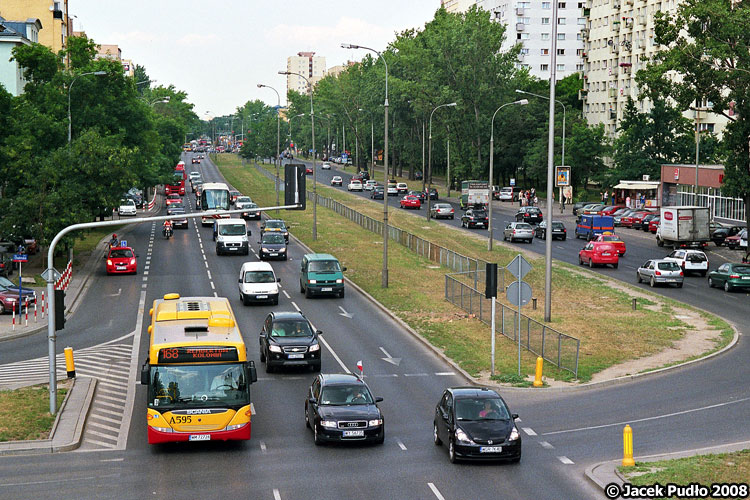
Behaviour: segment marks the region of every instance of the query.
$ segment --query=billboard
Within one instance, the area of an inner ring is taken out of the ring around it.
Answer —
[[[571,186],[571,166],[556,166],[555,187],[564,187]]]

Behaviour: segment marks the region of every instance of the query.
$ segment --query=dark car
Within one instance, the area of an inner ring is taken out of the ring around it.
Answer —
[[[594,204],[597,202],[589,201],[585,201],[583,202],[577,202],[573,204],[573,215],[578,215],[579,210],[586,206],[587,205]]]
[[[384,187],[382,186],[375,186],[370,193],[370,198],[373,199],[384,199]]]
[[[551,235],[553,240],[557,238],[566,241],[567,231],[563,223],[559,221],[553,221],[552,226]],[[534,236],[541,239],[546,239],[547,227],[547,221],[541,221],[534,229]]]
[[[538,223],[542,222],[543,216],[541,209],[537,207],[521,207],[515,215],[515,219],[517,222]]]
[[[287,260],[287,247],[288,243],[281,233],[266,232],[262,236],[259,242],[259,250],[258,255],[260,260],[264,260],[272,258]]]
[[[422,180],[423,178],[423,176],[422,171],[416,171],[414,174],[414,179],[417,180]]]
[[[722,286],[727,293],[737,288],[750,289],[750,264],[744,263],[724,263],[715,270],[709,273],[708,280],[709,287]]]
[[[432,200],[438,200],[439,198],[438,192],[436,188],[430,188],[429,191],[429,199]]]
[[[362,170],[360,173],[362,181],[364,182],[371,179],[369,178],[371,178],[368,170]]]
[[[0,252],[0,276],[8,278],[7,277],[13,273],[13,269],[12,254],[4,252]]]
[[[259,336],[260,350],[260,361],[266,363],[266,372],[272,372],[276,367],[307,366],[311,367],[313,371],[321,371],[321,355],[318,337],[322,332],[314,330],[307,318],[300,312],[272,312],[266,318]]]
[[[433,425],[433,439],[436,446],[446,442],[450,461],[454,463],[461,459],[486,460],[508,460],[514,462],[520,461],[522,453],[522,443],[521,436],[514,422],[518,415],[510,413],[506,403],[498,393],[493,390],[481,387],[454,387],[446,389],[436,407]]]
[[[420,201],[420,203],[424,203],[426,200],[426,193],[422,192],[423,191],[410,190],[409,192],[408,190],[408,195],[417,197]]]
[[[649,231],[649,225],[651,221],[655,218],[659,217],[659,214],[655,213],[650,213],[643,218],[638,226],[634,226],[634,228],[640,229],[644,231]]]
[[[355,375],[347,374],[319,374],[309,388],[305,404],[305,423],[308,428],[313,428],[314,444],[319,445],[325,442],[358,442],[367,441],[382,444],[384,440],[384,418],[376,403],[383,401],[383,397],[374,397],[366,383]]]
[[[143,207],[143,196],[137,193],[129,193],[124,196],[130,199],[131,199],[135,202],[136,208],[138,208],[142,209]]]
[[[16,312],[20,314],[23,309],[19,310],[18,308],[19,288],[17,283],[14,283],[5,277],[0,277],[0,314],[12,311],[15,306]],[[36,297],[34,289],[21,287],[21,309],[27,304],[31,306],[35,303]]]
[[[483,209],[469,209],[462,215],[461,220],[461,226],[463,227],[470,228],[474,227],[481,226],[486,229],[488,228],[489,220],[487,212]]]
[[[726,238],[740,233],[744,228],[743,226],[736,226],[724,226],[716,228],[711,234],[711,239],[717,246],[721,246],[725,244]]]
[[[185,212],[184,208],[180,207],[181,208],[172,208],[171,214],[173,217],[171,220],[174,227],[177,228],[188,229],[188,220],[185,216]]]
[[[286,241],[290,240],[289,239],[289,233],[284,221],[279,219],[269,219],[261,224],[261,239],[265,233],[279,233],[283,235]]]

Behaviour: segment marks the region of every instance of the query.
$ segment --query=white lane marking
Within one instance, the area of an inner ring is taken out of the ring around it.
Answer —
[[[215,290],[215,287],[213,282],[211,280],[210,284],[212,289]]]
[[[148,270],[150,267],[150,265],[147,265],[144,267],[144,271]]]
[[[291,303],[295,308],[298,312],[301,312],[301,310],[297,305],[296,303],[292,301]]]
[[[145,270],[144,269],[143,275],[146,276],[149,274],[149,271]]]
[[[260,442],[260,448],[263,453],[264,453],[268,450],[267,449],[265,442],[261,441]]]
[[[437,372],[433,375],[438,376],[450,376],[455,375],[455,372]]]
[[[213,279],[211,278],[211,274],[210,270],[208,271],[207,272],[209,280]]]
[[[398,439],[396,440],[398,445],[401,449],[401,450],[406,451],[407,449],[407,447],[403,444],[401,440]]]
[[[284,290],[282,290],[282,292],[288,300],[289,298],[290,300],[290,295]]]
[[[148,280],[148,279],[145,275],[142,279],[143,282],[144,280],[144,282]]]
[[[379,349],[383,352],[386,357],[390,358],[392,357],[383,347],[379,347]]]
[[[575,463],[572,460],[565,456],[560,456],[558,457],[557,457],[563,464],[570,465]]]
[[[446,500],[437,488],[433,483],[429,482],[428,485],[432,492],[438,500]]]
[[[750,397],[735,400],[697,408],[650,417],[607,424],[570,429],[543,433],[542,435],[551,435],[567,433],[590,430],[605,428],[615,426],[622,426],[626,424],[648,421],[682,415],[739,403],[750,401]]]
[[[522,428],[525,433],[530,436],[536,436],[537,434],[532,428],[528,427],[523,427],[525,428]]]
[[[636,270],[638,269],[634,266],[626,265],[624,266],[630,269]]]
[[[281,500],[281,496],[279,490],[274,488],[273,491],[274,500]]]
[[[552,445],[548,442],[544,441],[540,441],[539,444],[544,448],[548,449],[552,449],[555,447]]]
[[[556,248],[561,249],[563,249],[564,251],[565,247],[561,245],[556,245]]]
[[[209,269],[209,266],[207,262],[208,261],[204,262],[206,269]]]
[[[124,460],[124,458],[117,458],[113,459],[101,459],[100,462],[119,462]]]
[[[350,374],[352,373],[346,366],[343,362],[333,350],[327,342],[323,337],[324,336],[320,335],[318,337],[319,339],[332,355],[346,373]]]
[[[214,297],[218,297],[218,293],[216,292],[214,292]]]
[[[414,374],[405,374],[402,376],[409,377],[424,376],[428,376],[428,374],[426,373],[418,373]]]

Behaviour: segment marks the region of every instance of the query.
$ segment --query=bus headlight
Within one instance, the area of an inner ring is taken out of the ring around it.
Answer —
[[[241,424],[230,425],[225,428],[227,429],[225,430],[230,431],[236,430],[245,426],[248,423],[243,423]]]
[[[281,347],[276,345],[269,345],[269,349],[272,353],[273,352],[281,353],[282,351]]]

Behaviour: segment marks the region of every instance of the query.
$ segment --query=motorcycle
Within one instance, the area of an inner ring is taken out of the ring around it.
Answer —
[[[172,237],[173,233],[173,229],[170,227],[164,227],[162,232],[165,239],[168,239]]]

